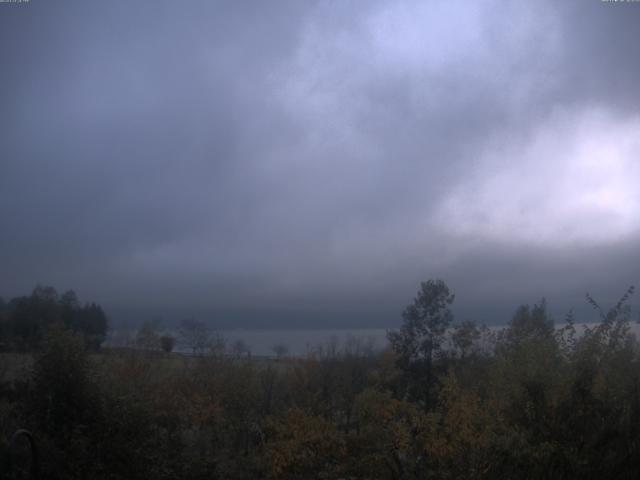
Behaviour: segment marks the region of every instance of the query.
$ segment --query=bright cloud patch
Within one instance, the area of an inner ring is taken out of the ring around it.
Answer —
[[[481,155],[475,167],[442,203],[438,210],[436,222],[451,233],[460,236],[471,236],[503,242],[522,242],[563,246],[569,244],[598,244],[614,242],[640,230],[640,117],[619,120],[603,111],[591,110],[572,114],[555,114],[530,137],[495,143]]]

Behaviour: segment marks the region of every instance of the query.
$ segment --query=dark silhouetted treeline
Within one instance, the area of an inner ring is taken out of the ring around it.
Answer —
[[[3,350],[32,350],[39,347],[49,329],[54,325],[59,324],[72,331],[81,334],[91,349],[97,350],[105,339],[108,327],[107,318],[101,307],[94,303],[81,305],[74,291],[70,290],[61,295],[52,287],[38,285],[29,296],[15,297],[7,303],[0,299],[0,344]]]
[[[232,358],[216,351],[200,356],[183,356],[158,350],[128,349],[90,353],[80,330],[63,321],[50,328],[24,375],[11,375],[5,363],[0,393],[0,426],[4,439],[17,428],[31,429],[39,445],[43,479],[142,479],[571,479],[637,478],[640,473],[640,348],[630,329],[629,291],[611,310],[604,309],[591,297],[586,298],[602,318],[600,323],[583,328],[570,313],[561,325],[554,325],[545,303],[517,308],[508,327],[493,331],[468,321],[456,323],[449,308],[455,298],[443,281],[423,282],[414,302],[404,312],[400,329],[389,333],[390,349],[378,354],[354,340],[342,349],[320,348],[305,358],[280,357],[272,360]],[[5,458],[8,454],[5,443],[0,449]]]

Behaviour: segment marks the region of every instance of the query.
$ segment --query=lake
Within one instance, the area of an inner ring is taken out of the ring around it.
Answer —
[[[342,351],[346,348],[364,350],[382,350],[388,345],[387,334],[388,329],[226,329],[214,331],[222,336],[228,349],[232,349],[237,342],[243,342],[252,355],[259,356],[275,356],[274,347],[278,345],[285,347],[288,355],[299,356],[304,356],[310,352],[315,351],[320,347],[325,351],[332,348],[338,351]],[[104,346],[123,346],[132,344],[132,340],[135,336],[135,331],[117,331],[110,334]],[[175,332],[168,332],[178,339],[177,352],[191,353],[189,349],[179,343],[179,335]],[[631,321],[630,326],[633,333],[640,335],[640,328],[637,323]],[[579,335],[584,327],[596,325],[594,323],[576,324],[576,329]],[[496,331],[505,326],[491,326],[490,329]],[[556,327],[561,328],[565,323],[558,323]]]

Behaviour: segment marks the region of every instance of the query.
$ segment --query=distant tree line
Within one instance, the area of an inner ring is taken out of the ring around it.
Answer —
[[[192,318],[187,318],[178,322],[177,337],[172,333],[166,331],[162,333],[158,320],[150,320],[144,321],[136,332],[134,341],[132,346],[147,351],[162,351],[170,354],[179,345],[183,352],[201,356],[206,354],[217,355],[222,355],[226,352],[227,346],[224,338],[219,332],[214,332],[206,322]]]
[[[38,347],[44,339],[49,329],[56,325],[60,325],[82,336],[88,347],[96,351],[105,339],[108,328],[108,320],[101,306],[94,303],[81,304],[74,290],[69,290],[60,295],[54,287],[37,285],[30,295],[17,297],[6,302],[0,298],[0,344],[4,349],[19,350],[32,350]]]

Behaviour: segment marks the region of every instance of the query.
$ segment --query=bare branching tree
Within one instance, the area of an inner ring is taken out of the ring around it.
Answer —
[[[190,349],[194,355],[203,354],[210,345],[211,335],[211,330],[205,322],[190,318],[181,321],[179,327],[179,333],[181,341],[184,347]]]

